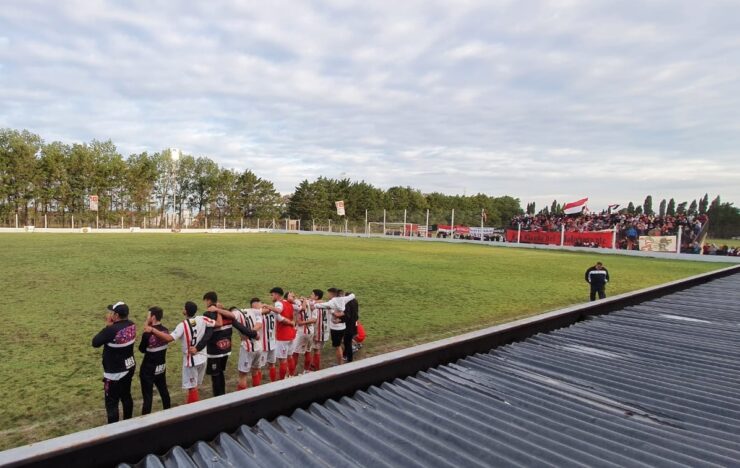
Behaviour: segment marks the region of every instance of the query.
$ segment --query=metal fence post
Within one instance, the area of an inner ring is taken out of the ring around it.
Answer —
[[[407,235],[407,211],[408,210],[404,209],[404,213],[403,224],[404,225],[403,230],[403,237],[406,237]],[[409,236],[410,238],[410,234],[409,232]]]
[[[365,224],[364,228],[365,232],[365,235],[368,236],[368,211],[366,208],[365,213]]]
[[[386,233],[386,209],[384,209],[383,212],[383,233],[381,234],[385,235]]]
[[[521,243],[520,238],[521,240],[521,223],[518,223],[517,240],[517,244]]]
[[[430,212],[428,208],[426,211],[426,218],[425,233],[425,237],[429,237],[429,218]]]
[[[560,245],[561,247],[564,246],[565,234],[565,224],[561,225],[561,236]]]
[[[612,249],[615,250],[617,249],[617,229],[616,224],[613,228],[612,244]]]
[[[455,216],[455,212],[454,207],[451,211],[451,231],[450,235],[451,239],[454,239],[455,227],[454,220]]]
[[[480,237],[480,241],[483,242],[484,240],[483,232],[484,226],[484,214],[485,210],[484,207],[481,211],[481,224]]]

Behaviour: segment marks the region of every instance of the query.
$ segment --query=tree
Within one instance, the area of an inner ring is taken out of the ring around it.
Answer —
[[[666,209],[667,203],[665,199],[662,199],[659,206],[659,215],[660,217],[664,217],[666,214]]]
[[[43,142],[40,137],[25,130],[21,132],[14,130],[6,129],[0,131],[0,172],[0,199],[6,199],[13,211],[20,214],[23,223],[27,225],[29,204],[33,200],[35,191],[34,182],[37,178],[37,156]]]
[[[693,200],[690,205],[688,209],[688,214],[691,215],[696,215],[698,212],[698,205],[697,200]]]
[[[643,208],[642,211],[647,215],[653,215],[654,213],[652,205],[653,205],[653,200],[651,195],[648,195],[645,199],[643,204]]]
[[[627,213],[630,214],[634,214],[635,212],[635,208],[634,203],[630,201],[627,208]]]
[[[666,214],[670,216],[675,216],[676,212],[676,206],[675,199],[671,198],[668,203],[666,210]]]
[[[553,201],[550,207],[550,213],[552,214],[556,214],[560,212],[558,202],[557,204],[557,200],[553,200]]]
[[[643,213],[643,207],[639,205],[635,207],[635,214],[640,215]]]
[[[700,199],[699,206],[699,214],[706,214],[709,206],[709,201],[708,194],[704,193],[706,194]]]
[[[688,202],[684,201],[685,202],[682,202],[677,206],[676,211],[677,214],[686,214],[686,210],[687,208]]]

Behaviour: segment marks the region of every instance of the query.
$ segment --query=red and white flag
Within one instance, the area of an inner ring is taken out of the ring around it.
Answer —
[[[586,204],[589,198],[584,198],[577,201],[565,204],[563,207],[563,212],[566,214],[579,214],[586,208]]]

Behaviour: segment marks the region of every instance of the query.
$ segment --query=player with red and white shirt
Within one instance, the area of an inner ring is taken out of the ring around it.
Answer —
[[[293,304],[289,301],[283,298],[284,293],[282,288],[276,287],[271,289],[270,293],[274,303],[272,306],[268,305],[263,305],[263,313],[270,313],[275,317],[276,323],[275,335],[276,341],[276,347],[275,352],[279,368],[279,379],[283,380],[288,373],[288,359],[293,357],[289,354],[292,340],[295,338],[296,331],[294,325],[294,317]],[[273,375],[271,370],[271,380]]]
[[[300,355],[304,355],[304,372],[310,371],[312,354],[311,352],[314,336],[314,325],[317,320],[317,310],[314,306],[314,302],[310,299],[302,298],[296,319],[297,333],[294,343],[293,350],[293,359],[297,366]],[[293,375],[296,375],[294,370]]]
[[[186,319],[178,324],[172,333],[166,333],[147,325],[143,331],[152,334],[166,342],[178,340],[182,341],[183,362],[182,385],[187,391],[186,403],[191,403],[199,400],[198,388],[202,383],[205,374],[207,358],[205,348],[213,332],[215,321],[205,316],[196,316],[197,310],[197,305],[190,301],[185,304],[183,312]]]
[[[331,312],[327,309],[319,308],[315,305],[323,302],[322,298],[324,294],[322,290],[314,289],[309,297],[309,301],[316,317],[316,321],[314,325],[314,331],[310,351],[313,355],[310,367],[311,370],[320,370],[320,365],[321,353],[326,343],[330,338],[330,334]]]

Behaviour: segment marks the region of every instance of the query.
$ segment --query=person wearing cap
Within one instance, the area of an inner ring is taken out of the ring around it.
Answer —
[[[119,402],[123,407],[123,419],[130,419],[133,414],[133,401],[131,393],[131,384],[135,369],[134,347],[136,336],[136,325],[128,319],[129,313],[129,308],[123,301],[107,306],[108,312],[105,319],[106,325],[92,340],[92,346],[96,348],[103,347],[102,359],[105,405],[108,423],[118,422],[119,418]]]
[[[185,320],[179,323],[171,333],[167,333],[151,326],[145,326],[144,332],[152,334],[163,341],[168,343],[180,339],[182,340],[183,363],[182,378],[183,389],[187,390],[186,403],[192,403],[200,400],[198,388],[202,383],[205,374],[207,358],[205,348],[212,335],[215,321],[205,316],[197,316],[197,305],[189,300],[184,307],[183,313]]]

